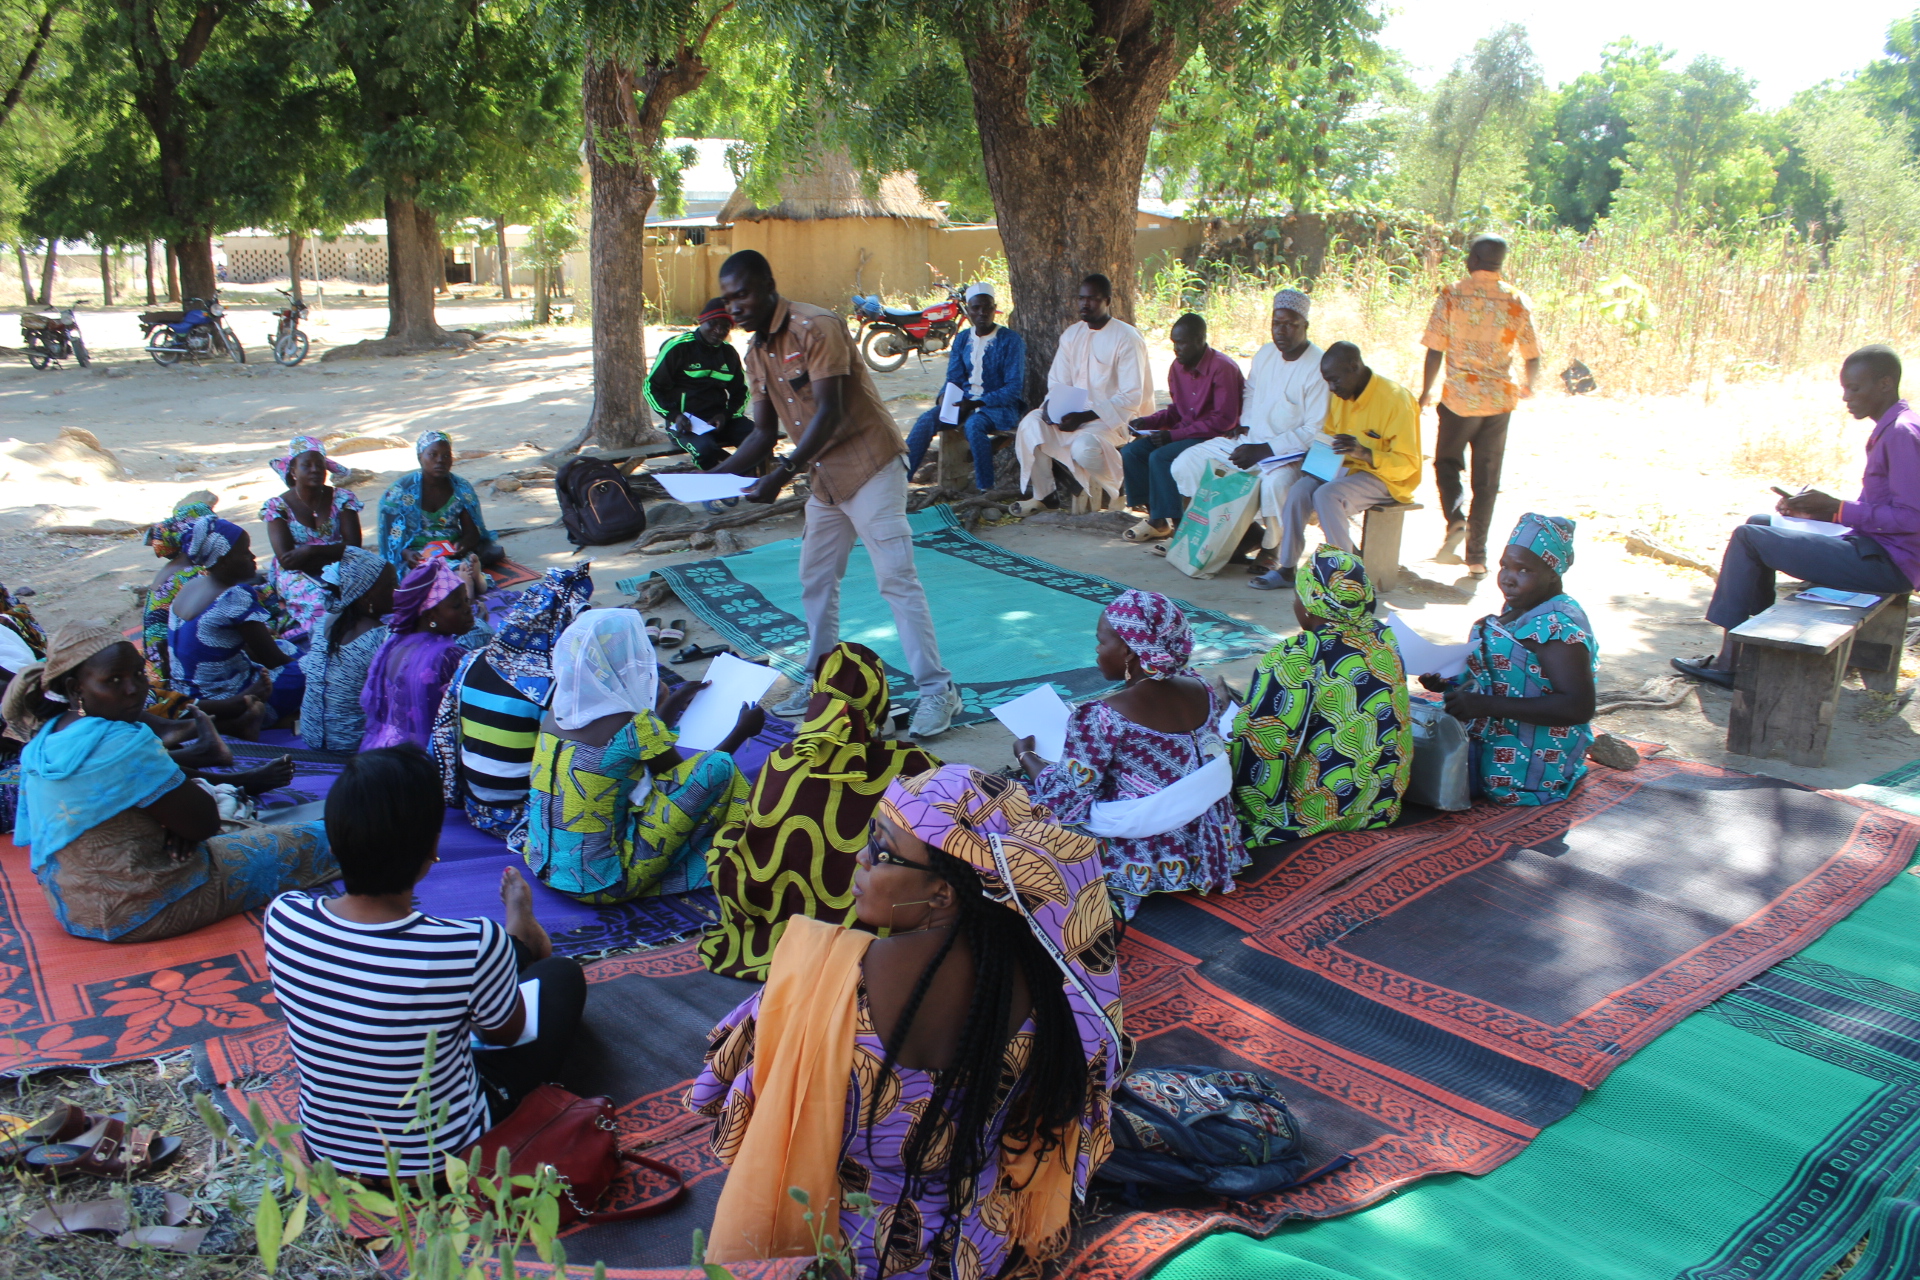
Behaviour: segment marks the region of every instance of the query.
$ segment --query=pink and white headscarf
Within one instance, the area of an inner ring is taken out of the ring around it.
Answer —
[[[387,622],[395,634],[406,634],[418,628],[421,618],[431,609],[467,583],[444,558],[434,557],[411,570],[395,590],[393,612],[387,616]]]
[[[1168,598],[1159,594],[1130,588],[1109,604],[1102,616],[1135,655],[1150,679],[1166,679],[1186,670],[1193,648],[1191,628],[1183,612]]]

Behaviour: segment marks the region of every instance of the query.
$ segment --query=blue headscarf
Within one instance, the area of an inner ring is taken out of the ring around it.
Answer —
[[[195,520],[183,539],[183,548],[190,563],[201,568],[209,567],[227,554],[236,543],[245,535],[245,531],[238,525],[213,515],[206,515]]]
[[[1576,523],[1570,519],[1530,512],[1521,516],[1507,544],[1520,546],[1536,555],[1557,573],[1563,574],[1572,566],[1574,555],[1572,542]]]
[[[126,810],[149,804],[185,780],[154,732],[144,724],[90,716],[74,720],[57,732],[52,721],[40,730],[20,753],[20,796],[13,837],[16,843],[31,848],[31,867],[37,872],[50,858],[87,831]]]

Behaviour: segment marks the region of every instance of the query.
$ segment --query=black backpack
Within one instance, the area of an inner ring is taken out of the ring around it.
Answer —
[[[647,527],[644,511],[616,466],[605,458],[576,455],[559,468],[554,483],[561,514],[570,541],[576,546],[605,545],[637,537]]]
[[[1136,1069],[1123,1078],[1112,1097],[1112,1153],[1093,1176],[1101,1181],[1121,1186],[1133,1200],[1142,1192],[1203,1192],[1239,1201],[1284,1189],[1347,1163],[1346,1156],[1310,1172],[1300,1128],[1280,1091],[1262,1074],[1197,1066]]]

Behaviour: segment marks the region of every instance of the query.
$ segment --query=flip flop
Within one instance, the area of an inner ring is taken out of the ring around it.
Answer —
[[[686,638],[686,621],[682,619],[675,619],[666,626],[661,628],[658,634],[658,643],[669,646],[678,644]]]
[[[44,1238],[100,1232],[115,1235],[127,1232],[137,1221],[144,1226],[176,1227],[185,1222],[191,1210],[191,1203],[184,1197],[151,1185],[130,1187],[128,1197],[56,1204],[40,1209],[27,1220],[26,1229],[30,1236]]]
[[[650,642],[659,642],[662,625],[662,619],[658,616],[645,619],[645,632]]]
[[[219,1210],[207,1226],[192,1228],[173,1226],[144,1226],[125,1233],[115,1240],[119,1246],[131,1249],[149,1248],[189,1255],[236,1255],[251,1252],[246,1243],[246,1233],[240,1223],[227,1211]]]
[[[729,646],[722,643],[710,646],[690,646],[671,659],[671,664],[678,665],[690,663],[732,652]]]
[[[1122,534],[1123,538],[1130,542],[1145,542],[1172,537],[1173,530],[1170,526],[1163,530],[1148,520],[1141,520]]]
[[[0,1168],[9,1167],[22,1161],[29,1152],[49,1143],[62,1143],[74,1139],[99,1122],[100,1118],[90,1115],[77,1105],[62,1100],[48,1115],[31,1124],[20,1117],[8,1115],[0,1118]]]

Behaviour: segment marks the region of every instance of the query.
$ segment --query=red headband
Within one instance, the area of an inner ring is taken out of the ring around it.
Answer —
[[[700,314],[696,319],[696,325],[703,324],[709,320],[718,318],[725,319],[731,322],[730,312],[724,308],[718,308]]]

